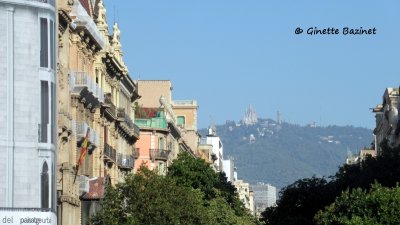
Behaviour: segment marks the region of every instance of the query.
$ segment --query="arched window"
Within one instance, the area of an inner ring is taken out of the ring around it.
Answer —
[[[47,162],[44,162],[42,167],[41,178],[41,208],[49,208],[49,181],[48,166]]]

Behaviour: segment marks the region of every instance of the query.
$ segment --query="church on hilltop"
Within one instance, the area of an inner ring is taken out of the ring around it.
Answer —
[[[242,121],[242,124],[247,126],[252,125],[253,125],[257,124],[258,120],[257,115],[255,110],[252,106],[251,103],[245,113],[244,117]]]

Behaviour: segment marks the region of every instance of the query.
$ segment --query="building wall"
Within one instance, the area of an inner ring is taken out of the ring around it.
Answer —
[[[252,214],[254,212],[253,201],[253,194],[251,194],[250,188],[250,184],[241,180],[236,180],[238,181],[234,181],[233,183],[236,189],[239,196],[239,198],[243,203],[245,207],[246,208],[250,210]]]
[[[40,17],[46,18],[46,26],[50,25],[49,21],[55,21],[55,8],[50,4],[33,1],[20,1],[16,2],[0,0],[0,28],[3,32],[0,36],[0,104],[3,109],[0,113],[0,158],[3,162],[0,166],[0,207],[10,209],[5,211],[0,210],[0,215],[14,216],[16,220],[21,213],[30,214],[23,210],[18,214],[13,208],[46,208],[36,215],[52,216],[54,225],[56,221],[54,213],[56,209],[55,188],[55,156],[56,143],[54,139],[56,125],[54,121],[55,112],[53,92],[45,92],[49,95],[45,99],[49,103],[45,109],[48,114],[48,132],[46,133],[47,141],[39,141],[39,134],[43,135],[38,128],[41,121],[41,80],[45,80],[48,88],[55,84],[55,74],[54,67],[40,68]],[[55,49],[54,42],[46,42],[49,51]],[[48,62],[55,61],[55,55],[51,55],[47,50]],[[46,37],[55,36],[55,30],[45,32]],[[44,198],[48,201],[43,203]]]
[[[196,130],[197,132],[197,107],[198,109],[197,103],[196,103],[189,106],[174,104],[173,105],[173,109],[177,117],[178,116],[184,116],[185,118],[185,125],[183,128],[187,130]],[[189,101],[192,102],[194,101]]]
[[[57,186],[59,197],[59,224],[65,225],[74,224],[81,225],[81,218],[88,218],[87,210],[82,208],[81,200],[89,203],[99,201],[103,196],[92,192],[100,189],[104,190],[106,181],[113,185],[122,181],[127,174],[133,173],[134,163],[135,143],[139,136],[139,129],[133,122],[134,109],[132,107],[137,97],[137,84],[129,77],[128,70],[123,61],[120,40],[120,32],[116,23],[113,27],[113,33],[110,34],[105,16],[105,9],[102,0],[91,1],[87,0],[73,1],[62,0],[58,1],[59,23],[58,31],[59,36],[58,79],[58,105],[59,139],[58,176],[62,178],[58,180]],[[89,130],[89,142],[87,152],[81,165],[78,166],[78,161],[81,154],[87,130]],[[88,180],[98,180],[101,187],[93,188]]]
[[[197,132],[197,114],[198,106],[196,101],[192,100],[179,100],[175,101],[175,99],[172,103],[172,106],[178,121],[178,117],[183,116],[185,119],[185,124],[184,126],[180,125],[178,125],[181,129],[182,137],[183,137],[185,141],[195,154],[197,154],[197,147],[199,143],[200,136]]]
[[[218,171],[222,171],[223,169],[223,146],[221,141],[219,137],[217,136],[206,136],[207,144],[211,144],[213,146],[212,150],[213,154],[215,154],[217,158],[214,163]]]
[[[399,135],[400,131],[400,127],[398,121],[398,113],[399,107],[398,103],[399,93],[399,89],[395,88],[387,88],[383,95],[383,100],[382,104],[378,105],[373,111],[375,113],[376,123],[376,127],[374,130],[376,149],[377,155],[381,155],[381,149],[380,145],[385,139],[388,140],[388,144],[392,146],[398,146],[400,143],[400,139]]]
[[[276,187],[273,186],[269,184],[259,183],[255,185],[251,185],[254,195],[254,203],[257,216],[258,215],[259,215],[268,207],[275,206],[276,204]]]
[[[172,85],[171,81],[167,80],[138,80],[139,94],[142,97],[138,100],[138,104],[150,108],[157,108],[161,105],[159,100],[161,96],[164,96],[167,103],[171,105],[172,97]]]
[[[176,150],[170,149],[169,148],[171,141],[170,136],[166,130],[155,130],[151,131],[144,129],[142,129],[139,140],[137,141],[136,146],[139,152],[138,157],[135,162],[135,167],[134,171],[136,172],[142,165],[146,167],[151,170],[156,170],[161,175],[166,175],[167,168],[176,156]],[[164,158],[155,158],[155,156],[161,152],[161,151],[166,154]],[[163,139],[163,143],[164,147],[160,146],[160,138]],[[176,142],[173,146],[178,146]]]
[[[224,168],[223,170],[226,175],[228,181],[230,182],[234,182],[234,160],[232,159],[226,159],[228,160],[223,160],[223,168]]]
[[[140,135],[140,139],[137,141],[136,146],[138,150],[138,157],[135,162],[135,173],[142,165],[146,166],[150,169],[152,169],[149,151],[151,148],[153,144],[154,148],[158,143],[158,138],[155,137],[152,132],[149,132],[141,131]]]

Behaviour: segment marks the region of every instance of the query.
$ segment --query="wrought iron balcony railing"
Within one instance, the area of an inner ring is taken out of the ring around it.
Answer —
[[[152,161],[157,160],[167,161],[170,153],[171,152],[170,150],[160,149],[150,149],[150,157]]]
[[[98,99],[98,101],[104,103],[104,93],[100,86],[94,81],[88,73],[84,72],[70,72],[70,88],[71,92],[73,92],[80,93],[80,92],[83,88],[87,88],[89,92],[93,94],[94,97]]]
[[[120,168],[125,169],[129,169],[129,170],[133,169],[135,160],[134,155],[132,155],[118,154],[117,163]]]
[[[108,161],[111,160],[112,162],[116,162],[116,150],[109,145],[110,144],[105,143],[104,146],[104,160]]]
[[[113,103],[113,99],[111,93],[106,93],[105,95],[104,102],[104,106],[107,107],[106,110],[111,116],[115,118],[117,117],[116,108],[115,104]]]
[[[140,129],[132,120],[129,115],[130,114],[125,113],[125,108],[118,108],[117,112],[117,116],[125,125],[126,123],[127,129],[128,127],[131,133],[132,131],[134,136],[139,137],[140,133]]]

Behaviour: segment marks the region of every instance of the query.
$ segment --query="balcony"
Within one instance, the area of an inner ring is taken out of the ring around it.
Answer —
[[[137,124],[142,130],[142,128],[147,129],[162,129],[167,130],[167,122],[166,118],[160,117],[154,117],[156,118],[140,119],[135,119],[135,124]]]
[[[152,161],[159,160],[163,161],[167,161],[168,159],[168,157],[171,151],[170,150],[160,149],[150,149],[150,157]]]
[[[116,150],[109,145],[110,144],[105,143],[104,146],[104,159],[105,161],[115,163],[116,161]]]
[[[70,75],[70,89],[71,93],[80,95],[81,97],[87,99],[88,103],[92,103],[93,105],[97,105],[100,103],[104,103],[104,93],[100,86],[94,81],[88,73],[84,72],[71,72]]]
[[[109,116],[107,117],[109,117],[114,120],[118,119],[118,116],[116,112],[116,108],[115,103],[114,105],[112,98],[113,100],[111,93],[106,93],[104,99],[104,103],[103,105],[105,113]]]
[[[72,124],[73,128],[72,128],[75,132],[78,143],[84,141],[82,140],[86,137],[86,133],[89,128],[89,147],[92,148],[99,146],[100,142],[100,139],[99,134],[96,133],[94,129],[90,127],[87,123],[83,122],[79,122],[73,121]]]
[[[135,160],[134,155],[130,155],[118,154],[118,158],[117,163],[119,168],[120,166],[120,169],[132,170],[133,169]]]
[[[125,108],[118,108],[117,113],[118,120],[121,121],[120,126],[128,135],[137,139],[139,138],[140,132],[140,128],[135,124],[127,113],[125,113]]]
[[[81,1],[74,1],[74,4],[70,13],[71,18],[73,18],[72,23],[72,28],[76,30],[83,30],[91,36],[92,38],[100,48],[104,48],[105,46],[105,41],[101,35],[93,19],[87,12],[80,2]],[[42,0],[45,1],[47,0]],[[55,0],[50,0],[53,1]]]

